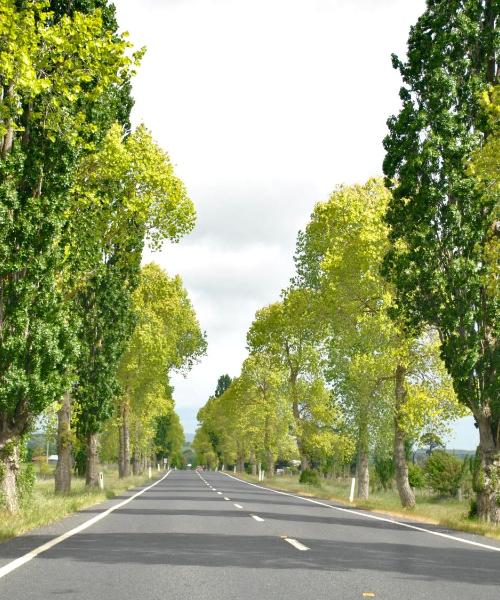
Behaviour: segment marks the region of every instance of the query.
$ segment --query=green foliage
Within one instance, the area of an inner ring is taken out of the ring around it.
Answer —
[[[454,456],[442,450],[437,450],[430,455],[425,466],[425,476],[427,484],[438,494],[456,496],[457,492],[460,487],[464,471],[462,462]]]
[[[0,446],[18,438],[29,426],[33,418],[62,394],[69,384],[76,349],[75,324],[62,287],[64,259],[63,231],[68,221],[69,194],[78,160],[96,146],[107,130],[100,111],[112,92],[129,80],[136,60],[127,56],[129,45],[120,35],[109,31],[100,11],[89,8],[89,13],[60,11],[56,20],[51,17],[49,3],[41,0],[20,3],[9,0],[0,0],[0,72],[2,76],[0,102],[0,429]]]
[[[306,469],[300,472],[299,483],[310,485],[318,488],[321,484],[318,472],[314,470],[310,469]]]
[[[144,451],[156,451],[167,456],[181,451],[184,435],[178,417],[173,411],[172,389],[169,384],[169,376],[173,370],[187,373],[206,351],[206,339],[200,328],[195,312],[179,276],[171,277],[156,264],[150,263],[143,267],[140,274],[139,284],[132,297],[136,326],[118,366],[118,376],[121,392],[116,398],[117,404],[127,404],[133,435],[134,448]]]
[[[232,381],[231,377],[227,374],[223,374],[225,375],[220,376],[218,380],[216,389],[214,395],[216,398],[221,396],[229,387],[230,386]]]
[[[408,475],[409,483],[412,488],[420,489],[426,487],[426,475],[424,469],[420,465],[412,463],[408,463]]]
[[[173,410],[166,415],[161,416],[156,419],[156,428],[154,442],[157,457],[160,461],[164,458],[173,457],[173,464],[180,466],[184,441],[184,432],[178,416]]]
[[[394,467],[394,462],[392,457],[385,456],[375,453],[374,458],[374,468],[379,482],[383,489],[386,490],[390,487],[395,472]]]
[[[29,503],[32,497],[34,488],[36,481],[35,469],[33,464],[29,463],[22,466],[17,475],[16,482],[18,495],[21,505],[25,505]]]
[[[74,267],[87,278],[76,293],[75,304],[81,323],[82,354],[77,366],[78,383],[75,390],[80,412],[77,429],[81,436],[99,431],[105,421],[111,414],[112,400],[119,393],[116,378],[119,361],[136,324],[136,318],[133,311],[133,294],[140,281],[139,273],[143,248],[146,240],[158,250],[165,239],[176,241],[193,228],[195,216],[194,208],[181,181],[175,175],[167,154],[155,144],[147,130],[141,126],[124,140],[122,127],[116,125],[111,128],[100,150],[86,158],[80,165],[79,178],[73,189],[74,198],[72,228],[68,235],[70,245],[81,240],[79,232],[83,229],[92,233],[74,255],[87,257],[87,261]],[[178,351],[189,362],[191,354],[196,354],[197,337],[187,333],[177,340],[180,345]]]
[[[410,32],[408,58],[405,63],[393,56],[393,63],[403,76],[404,86],[399,93],[404,104],[398,116],[389,118],[389,133],[384,143],[387,152],[384,164],[387,184],[393,191],[386,220],[390,228],[391,245],[385,260],[384,272],[396,288],[396,309],[410,327],[417,328],[429,323],[440,330],[442,354],[460,401],[470,407],[478,420],[491,411],[490,430],[500,432],[500,382],[494,371],[499,368],[498,333],[499,295],[484,283],[492,280],[492,269],[498,270],[497,260],[485,260],[498,216],[498,195],[485,193],[480,183],[468,169],[468,160],[483,147],[492,131],[492,123],[481,100],[495,76],[495,54],[498,50],[498,36],[495,32],[495,0],[460,0],[456,2],[432,2]],[[496,432],[496,445],[500,443]]]

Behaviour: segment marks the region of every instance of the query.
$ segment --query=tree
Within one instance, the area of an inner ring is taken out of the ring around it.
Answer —
[[[430,455],[425,466],[425,476],[427,484],[438,494],[456,496],[460,487],[463,477],[465,464],[456,457],[442,450],[437,450]]]
[[[86,15],[79,13],[52,18],[47,3],[41,0],[20,3],[9,0],[0,0],[0,338],[0,452],[8,477],[4,478],[3,490],[10,510],[17,510],[16,490],[5,482],[15,481],[18,459],[17,445],[20,438],[43,408],[58,399],[69,386],[69,370],[76,343],[68,306],[60,285],[60,275],[64,261],[64,249],[61,243],[61,232],[67,220],[69,192],[75,167],[80,157],[96,145],[103,133],[96,125],[94,112],[113,86],[119,86],[129,78],[133,60],[125,55],[128,45],[119,35],[109,35],[99,10]]]
[[[426,450],[426,453],[429,457],[435,449],[440,448],[444,449],[445,445],[441,437],[434,432],[430,431],[432,432],[427,432],[420,437],[420,443],[425,446],[428,446],[428,450]]]
[[[415,435],[415,430],[424,425],[426,413],[433,422],[455,417],[456,404],[439,362],[436,349],[429,335],[416,338],[402,330],[399,323],[389,317],[394,291],[381,275],[380,269],[388,244],[387,227],[383,220],[390,195],[380,180],[371,179],[364,185],[342,186],[333,193],[327,202],[318,204],[304,233],[299,234],[296,257],[297,275],[293,285],[316,296],[314,321],[320,323],[327,349],[326,373],[338,402],[346,414],[346,419],[357,442],[358,494],[367,499],[369,491],[369,450],[381,442],[379,436],[393,433],[393,455],[398,489],[403,506],[411,507],[415,500],[409,484],[405,447],[406,439]],[[387,421],[392,419],[392,428],[387,427]]]
[[[232,380],[230,376],[226,374],[219,377],[214,395],[216,398],[221,396],[229,387],[231,384]]]
[[[389,133],[384,142],[386,153],[384,164],[387,185],[393,192],[386,218],[391,244],[385,260],[384,273],[396,288],[395,307],[408,328],[416,330],[427,324],[439,329],[441,352],[459,400],[472,411],[480,432],[480,482],[477,500],[479,518],[493,522],[500,522],[500,430],[498,322],[499,306],[498,281],[498,220],[498,193],[485,193],[483,182],[468,167],[469,159],[488,146],[493,124],[481,99],[488,86],[497,82],[498,37],[496,30],[498,7],[496,0],[457,0],[453,2],[428,2],[427,9],[410,32],[406,63],[393,56],[393,64],[401,73],[404,84],[399,94],[404,104],[399,114],[388,119]]]
[[[174,370],[187,373],[206,351],[206,341],[198,323],[195,312],[179,277],[170,278],[158,265],[152,263],[142,267],[138,288],[132,293],[133,311],[136,321],[136,326],[118,366],[118,379],[122,392],[116,396],[119,421],[120,476],[127,476],[130,462],[130,428],[132,424],[133,465],[135,474],[139,469],[139,455],[148,456],[155,450],[155,437],[158,433],[158,419],[167,419],[169,426],[174,427],[173,404],[169,382],[169,374]],[[175,452],[180,452],[181,448],[176,448]]]
[[[168,414],[161,416],[156,419],[156,430],[154,440],[156,456],[158,460],[170,459],[170,464],[181,462],[182,451],[185,440],[183,427],[176,412],[172,409]]]
[[[118,363],[134,327],[134,316],[132,310],[132,294],[138,285],[141,256],[145,241],[149,241],[153,249],[159,249],[164,239],[176,241],[193,228],[195,217],[194,208],[181,181],[174,174],[172,165],[166,153],[154,143],[148,131],[142,126],[124,140],[121,126],[115,125],[110,131],[100,151],[90,156],[79,167],[80,178],[74,191],[75,201],[74,222],[82,224],[90,221],[94,233],[89,242],[90,268],[85,283],[77,295],[75,304],[81,319],[80,335],[83,349],[77,368],[78,381],[74,393],[80,409],[76,432],[87,440],[87,485],[97,485],[96,461],[97,457],[97,436],[102,424],[110,415],[112,398],[117,395],[116,374]],[[96,203],[102,208],[97,215],[88,209]]]

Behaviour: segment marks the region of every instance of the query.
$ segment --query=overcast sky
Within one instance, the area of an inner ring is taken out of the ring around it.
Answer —
[[[399,75],[391,67],[390,53],[404,54],[409,27],[424,10],[425,0],[115,0],[121,29],[128,31],[134,45],[148,48],[134,86],[134,123],[145,123],[171,157],[196,206],[199,218],[195,232],[176,246],[170,245],[151,257],[171,274],[181,274],[209,340],[208,356],[185,379],[174,377],[176,406],[186,432],[195,432],[197,411],[214,391],[219,374],[236,375],[245,356],[245,335],[257,309],[276,300],[293,272],[293,255],[297,231],[304,227],[316,201],[325,200],[337,184],[360,182],[381,173],[386,118],[398,110]],[[458,436],[450,445],[470,449],[478,443],[471,421],[458,425]]]

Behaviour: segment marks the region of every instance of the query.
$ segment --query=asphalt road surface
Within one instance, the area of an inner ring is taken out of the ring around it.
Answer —
[[[494,547],[490,549],[363,515],[356,511],[345,511],[253,486],[220,473],[201,473],[176,471],[133,500],[133,493],[79,513],[50,527],[37,530],[0,546],[0,600],[46,600],[60,597],[77,600],[312,600],[369,598],[403,600],[500,600],[500,559],[499,544],[489,539],[437,529],[431,530]],[[26,553],[93,518],[101,519],[30,560]],[[104,511],[128,499],[128,503],[104,516]],[[13,561],[23,556],[25,563],[11,571]]]

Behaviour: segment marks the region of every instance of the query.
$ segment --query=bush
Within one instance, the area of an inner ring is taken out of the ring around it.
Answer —
[[[408,463],[408,474],[410,486],[413,488],[421,488],[425,487],[426,481],[424,470],[418,464]]]
[[[16,483],[20,503],[25,504],[29,502],[32,497],[33,491],[36,481],[34,465],[30,463],[23,467],[18,471]]]
[[[301,472],[299,479],[300,484],[301,483],[318,487],[320,486],[319,474],[315,471],[310,469],[306,469]]]
[[[456,496],[461,484],[463,473],[463,463],[454,456],[444,451],[436,451],[431,454],[425,466],[425,473],[427,484],[437,493],[443,495]]]
[[[384,490],[385,491],[391,487],[392,480],[394,476],[394,463],[392,457],[383,457],[376,454],[374,458],[374,467],[376,476],[378,481]]]

